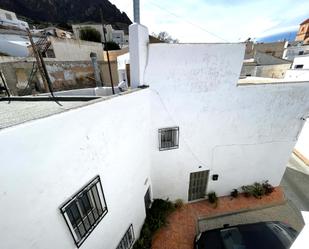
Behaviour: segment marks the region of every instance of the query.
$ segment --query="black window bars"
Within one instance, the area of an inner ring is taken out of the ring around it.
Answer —
[[[122,238],[118,245],[116,249],[129,249],[131,248],[133,244],[135,239],[134,234],[133,226],[132,223]]]
[[[170,127],[172,128],[167,128],[159,129],[159,149],[160,151],[164,150],[177,149],[179,146],[179,127]]]
[[[102,219],[106,215],[108,211],[102,187],[100,178],[101,177],[97,176],[92,180],[84,187],[73,196],[73,197],[60,207],[60,210],[70,231],[74,241],[77,247],[80,247],[81,245],[86,239]]]

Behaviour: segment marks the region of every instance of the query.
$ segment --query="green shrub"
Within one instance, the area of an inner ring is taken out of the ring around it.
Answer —
[[[101,42],[101,36],[100,32],[95,29],[96,28],[89,27],[85,27],[80,29],[80,39],[83,40],[95,42]]]
[[[116,43],[112,41],[108,41],[110,42],[106,42],[104,46],[104,50],[106,51],[107,50],[111,51],[112,50],[119,50],[121,49],[119,45]]]
[[[274,188],[270,183],[269,185],[268,179],[266,182],[265,180],[262,184],[263,187],[265,191],[266,196],[267,195],[271,194],[274,190]]]
[[[176,200],[174,205],[176,209],[182,208],[183,206],[183,200],[182,199],[178,199]]]
[[[245,196],[247,197],[254,196],[254,197],[259,199],[263,197],[262,196],[271,191],[274,191],[270,188],[273,186],[269,185],[271,186],[266,185],[268,184],[267,181],[262,184],[257,182],[256,182],[252,185],[241,186]]]
[[[155,199],[152,204],[151,208],[147,211],[145,223],[144,224],[141,231],[140,237],[135,243],[133,247],[133,249],[150,249],[151,247],[151,243],[153,234],[160,228],[165,225],[166,225],[166,220],[168,215],[175,210],[175,207],[173,203],[167,200]]]
[[[238,190],[237,189],[233,189],[232,193],[231,191],[231,195],[233,198],[237,198],[239,194]]]

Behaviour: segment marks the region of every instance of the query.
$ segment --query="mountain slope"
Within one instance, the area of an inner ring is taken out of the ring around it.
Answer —
[[[63,23],[75,23],[91,21],[96,22],[100,22],[100,8],[102,8],[105,21],[119,28],[127,27],[131,22],[127,15],[123,12],[121,13],[119,9],[107,0],[0,0],[0,8],[16,12],[17,15],[26,17],[36,22]]]

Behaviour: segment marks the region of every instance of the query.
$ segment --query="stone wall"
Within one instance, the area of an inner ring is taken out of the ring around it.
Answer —
[[[46,64],[50,77],[54,91],[58,91],[76,89],[82,88],[95,87],[94,72],[91,62],[87,61],[64,61],[46,60]],[[11,62],[0,63],[0,69],[4,74],[9,88],[12,95],[25,95],[48,92],[43,82],[39,72],[35,72],[30,83],[29,80],[32,70],[34,61],[33,59],[29,59],[22,61],[22,60]],[[105,86],[110,86],[111,84],[107,62],[99,62],[101,73],[101,77],[103,80]],[[114,85],[118,85],[117,63],[115,61],[111,63],[112,73]]]

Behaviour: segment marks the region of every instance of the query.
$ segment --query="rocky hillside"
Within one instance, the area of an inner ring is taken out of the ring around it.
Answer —
[[[68,23],[68,24],[84,22],[100,22],[100,9],[102,7],[104,19],[107,23],[113,24],[114,27],[121,29],[126,29],[131,22],[126,13],[122,12],[114,5],[107,0],[0,0],[0,8],[16,12],[17,15],[34,21],[34,23],[41,23],[63,24]]]

